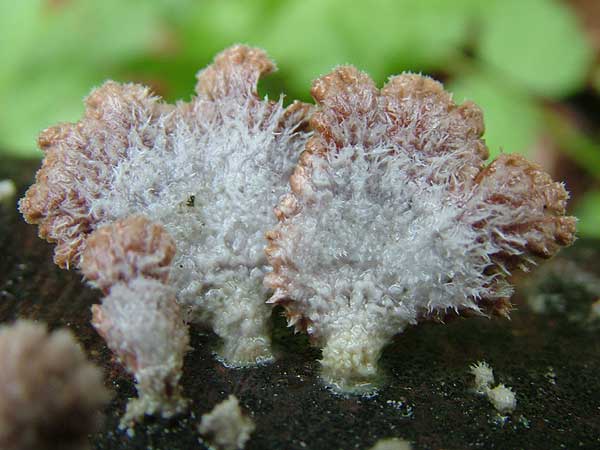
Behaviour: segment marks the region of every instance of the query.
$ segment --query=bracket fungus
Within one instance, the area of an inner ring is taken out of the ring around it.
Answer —
[[[257,91],[258,78],[275,70],[273,63],[262,50],[236,45],[219,54],[212,65],[198,73],[197,94],[189,103],[166,104],[141,85],[107,82],[88,96],[84,116],[77,124],[62,124],[43,131],[38,141],[46,156],[33,184],[19,204],[26,221],[39,225],[39,236],[56,244],[54,260],[61,267],[82,269],[85,276],[109,296],[94,311],[94,325],[141,383],[138,363],[132,362],[128,343],[129,333],[143,332],[125,321],[125,310],[144,304],[156,320],[179,315],[169,300],[173,295],[185,314],[186,321],[208,324],[223,339],[222,358],[231,366],[252,365],[271,358],[268,295],[262,281],[267,269],[264,233],[277,222],[271,209],[287,188],[287,181],[309,133],[306,127],[310,106],[296,101],[285,109],[280,101],[260,100]],[[172,240],[167,249],[154,242],[142,251],[131,235],[118,233],[135,225],[132,221],[124,228],[122,220],[141,215],[150,223],[162,225]],[[157,285],[154,299],[148,294],[151,284]],[[91,241],[95,250],[85,257]],[[182,351],[184,339],[180,336],[178,350]],[[153,244],[163,253],[153,255]]]
[[[380,91],[366,74],[346,65],[315,81],[311,90],[318,106],[310,121],[315,134],[308,141],[290,180],[291,190],[275,209],[280,223],[267,234],[270,243],[266,251],[273,269],[264,283],[275,292],[269,302],[283,304],[290,324],[309,334],[315,344],[322,347],[322,376],[328,384],[342,391],[371,389],[381,351],[394,335],[423,320],[441,319],[450,314],[474,313],[509,315],[511,288],[506,278],[512,270],[533,265],[535,257],[547,258],[574,240],[575,218],[564,216],[568,195],[562,184],[553,182],[541,168],[518,155],[503,154],[486,166],[488,151],[482,138],[484,127],[481,109],[469,101],[457,106],[441,84],[425,76],[406,74],[392,77]]]
[[[383,346],[408,326],[426,320],[440,320],[450,314],[509,314],[511,290],[507,277],[513,269],[525,269],[539,258],[547,258],[574,240],[575,218],[564,216],[568,193],[538,166],[517,155],[502,155],[488,165],[482,111],[470,101],[458,106],[438,82],[412,73],[392,77],[380,91],[367,75],[348,65],[316,80],[311,91],[317,108],[296,101],[285,109],[281,101],[260,100],[257,90],[258,79],[276,68],[262,50],[237,45],[219,54],[212,65],[198,73],[197,95],[188,103],[166,104],[139,85],[108,82],[90,94],[82,120],[46,129],[38,139],[46,157],[33,185],[19,204],[26,221],[39,225],[40,236],[56,244],[54,259],[60,267],[77,269],[107,296],[93,308],[93,324],[137,381],[140,398],[129,405],[126,419],[157,412],[169,416],[185,406],[178,385],[189,339],[185,322],[206,323],[224,340],[220,355],[229,366],[253,365],[271,358],[268,303],[283,304],[290,324],[309,334],[314,344],[323,347],[322,374],[327,383],[345,392],[371,388]]]

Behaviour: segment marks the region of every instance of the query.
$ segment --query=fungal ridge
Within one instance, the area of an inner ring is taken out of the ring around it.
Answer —
[[[235,45],[216,56],[212,65],[198,72],[197,79],[196,92],[200,98],[215,101],[228,97],[253,97],[258,98],[257,85],[260,78],[275,71],[276,67],[263,50],[239,45]]]

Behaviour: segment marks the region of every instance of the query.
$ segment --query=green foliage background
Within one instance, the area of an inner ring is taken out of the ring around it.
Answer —
[[[41,157],[34,140],[41,129],[60,121],[76,121],[83,111],[82,98],[106,79],[148,83],[168,100],[187,99],[192,95],[196,71],[210,62],[216,52],[236,42],[264,47],[277,62],[281,70],[262,84],[262,92],[276,98],[284,91],[289,99],[309,100],[310,81],[339,64],[351,63],[368,72],[380,85],[389,76],[406,70],[427,73],[443,80],[458,100],[472,99],[484,109],[487,130],[485,136],[493,155],[501,151],[528,152],[545,132],[562,128],[548,112],[547,104],[558,103],[590,85],[600,90],[600,75],[592,76],[595,55],[576,17],[566,3],[555,0],[187,0],[5,0],[0,3],[0,151],[18,157]],[[561,133],[561,146],[569,148],[571,158],[600,181],[600,150],[597,136],[589,137],[569,128]],[[578,203],[582,234],[600,236],[600,190],[590,192]]]

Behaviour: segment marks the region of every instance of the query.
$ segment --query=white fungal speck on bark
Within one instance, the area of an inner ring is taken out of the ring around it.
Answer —
[[[243,415],[238,399],[234,395],[230,395],[226,400],[220,403],[209,413],[203,415],[198,429],[201,435],[205,437],[212,447],[218,450],[234,450],[243,449],[250,436],[255,429],[253,421],[248,417]]]

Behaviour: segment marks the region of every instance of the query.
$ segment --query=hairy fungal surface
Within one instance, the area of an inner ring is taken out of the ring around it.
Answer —
[[[494,407],[500,414],[505,414],[512,413],[516,408],[517,402],[516,395],[511,388],[504,385],[504,384],[500,384],[495,387],[487,391],[486,394],[490,402]]]
[[[251,365],[271,358],[268,322],[271,309],[264,303],[268,295],[262,283],[268,264],[263,250],[266,244],[264,233],[276,223],[272,208],[287,188],[287,181],[308,136],[305,128],[310,106],[295,102],[285,109],[280,101],[261,100],[256,92],[259,77],[276,69],[262,50],[236,45],[218,55],[213,64],[198,73],[197,95],[189,103],[165,104],[144,86],[108,82],[93,92],[86,100],[86,111],[80,123],[55,126],[41,133],[38,144],[47,155],[34,183],[20,203],[20,209],[28,222],[39,224],[39,236],[56,243],[55,260],[59,266],[80,268],[90,235],[103,226],[133,215],[141,215],[165,228],[174,241],[175,252],[168,276],[188,321],[208,323],[224,341],[221,356],[229,364],[235,366]],[[99,265],[84,272],[98,286],[108,293],[106,281],[124,274],[99,261]],[[134,265],[142,260],[135,260],[131,273],[155,279],[144,267]],[[115,239],[105,236],[100,239],[107,245]],[[164,275],[164,266],[158,272]]]
[[[121,427],[129,426],[147,414],[160,414],[164,417],[169,417],[182,411],[188,403],[182,397],[179,381],[183,367],[183,359],[189,348],[189,337],[182,310],[175,297],[176,291],[169,283],[169,269],[176,251],[174,241],[162,225],[152,222],[144,216],[133,215],[100,227],[88,237],[85,249],[81,257],[81,270],[90,283],[100,288],[106,295],[101,304],[92,306],[92,324],[129,373],[135,378],[139,397],[128,401],[127,411],[121,421]]]
[[[87,241],[85,250],[82,256],[81,269],[87,280],[93,285],[101,289],[105,292],[109,292],[111,287],[119,283],[126,283],[137,278],[143,278],[154,279],[166,284],[168,280],[171,263],[176,252],[175,242],[162,225],[152,222],[144,216],[133,215],[101,227],[91,234]]]
[[[104,386],[101,370],[88,361],[83,351],[70,331],[60,330],[49,333],[44,325],[20,319],[16,324],[0,326],[0,447],[4,450],[80,450],[89,449],[87,434],[98,432],[102,422],[101,411],[110,400],[110,394]]]
[[[111,349],[135,379],[139,397],[129,401],[126,413],[121,422],[121,427],[129,426],[133,421],[144,416],[159,413],[164,417],[169,417],[184,410],[187,402],[183,399],[179,384],[183,366],[183,358],[189,347],[189,339],[187,330],[184,326],[180,308],[175,301],[175,293],[173,289],[154,280],[139,278],[126,285],[121,283],[113,287],[110,294],[103,301],[102,305],[96,305],[92,308],[93,314],[92,324],[104,338]]]
[[[159,413],[164,417],[169,417],[182,411],[188,403],[182,397],[179,381],[182,373],[184,357],[189,348],[189,336],[181,308],[176,301],[176,291],[168,282],[169,268],[175,253],[175,243],[163,226],[152,222],[144,216],[134,215],[100,227],[89,236],[81,260],[81,269],[88,280],[107,294],[100,305],[92,306],[92,324],[127,370],[133,375],[137,384],[138,398],[129,400],[126,413],[121,421],[121,428],[132,425],[136,420],[144,416]]]
[[[511,269],[529,265],[535,256],[548,257],[574,240],[575,218],[564,216],[568,195],[561,183],[555,183],[537,166],[516,155],[503,155],[485,167],[488,151],[482,139],[484,128],[481,110],[470,101],[457,106],[441,85],[430,78],[408,73],[394,77],[379,91],[367,75],[350,66],[339,68],[314,82],[312,93],[319,107],[310,122],[316,133],[309,141],[290,180],[291,192],[282,199],[276,211],[280,224],[268,233],[270,244],[266,251],[273,269],[264,282],[275,291],[271,301],[285,306],[290,324],[307,331],[316,344],[323,347],[322,374],[327,383],[343,391],[367,389],[375,376],[380,351],[393,335],[422,320],[441,318],[450,313],[509,313],[511,290],[505,279]]]
[[[480,361],[475,363],[470,366],[469,371],[474,377],[474,384],[475,392],[479,394],[485,394],[489,390],[490,386],[494,383],[494,379],[493,370],[486,361]]]

